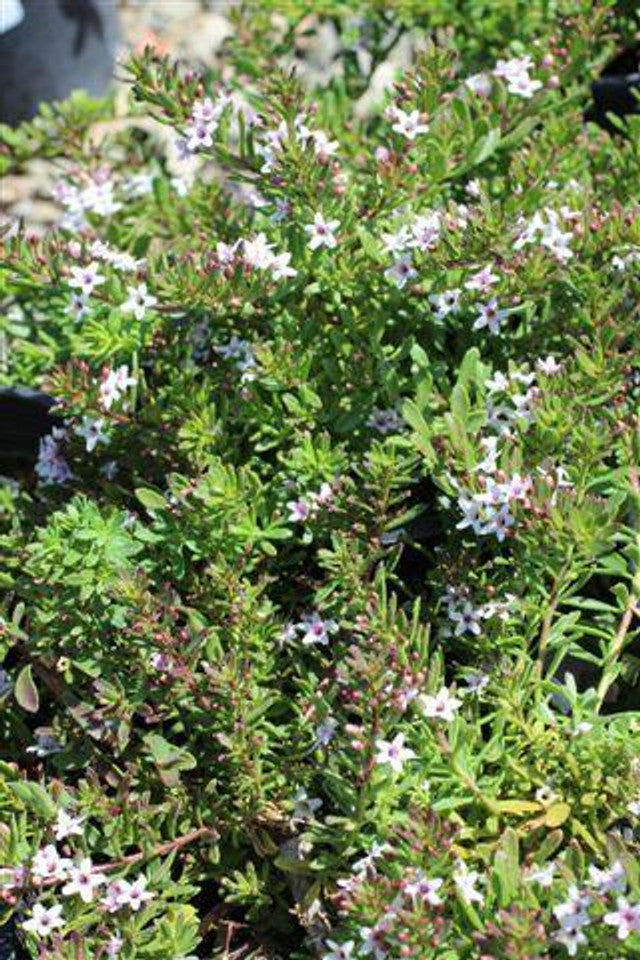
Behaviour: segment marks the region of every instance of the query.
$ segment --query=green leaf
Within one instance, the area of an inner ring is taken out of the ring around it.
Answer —
[[[31,665],[26,665],[20,672],[15,683],[14,692],[15,698],[19,705],[29,713],[37,713],[39,708],[39,695],[33,679]]]
[[[185,749],[174,745],[158,734],[149,734],[144,739],[158,768],[162,782],[168,786],[178,785],[180,772],[192,769],[197,765],[196,758]]]
[[[145,508],[150,511],[163,510],[167,508],[167,503],[162,494],[152,489],[148,488],[139,487],[135,489],[135,495]]]
[[[497,887],[497,892],[501,906],[505,907],[512,903],[518,895],[520,873],[519,868],[519,847],[518,836],[515,830],[508,828],[504,833],[501,839],[499,848],[495,855],[493,876]]]
[[[37,783],[24,781],[14,781],[6,785],[13,795],[35,813],[40,816],[47,819],[52,819],[56,814],[57,806],[44,787]]]
[[[501,139],[501,132],[499,128],[493,128],[484,136],[479,139],[471,149],[470,160],[471,165],[478,165],[482,163],[492,155],[497,149]]]

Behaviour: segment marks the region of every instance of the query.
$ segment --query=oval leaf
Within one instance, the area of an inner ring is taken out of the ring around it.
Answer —
[[[37,713],[39,706],[39,697],[37,689],[33,680],[31,666],[27,665],[21,671],[15,683],[14,694],[18,703],[22,708],[31,713]]]
[[[139,487],[135,489],[135,494],[137,498],[142,504],[146,508],[151,511],[166,509],[167,503],[164,497],[158,492],[149,488]]]
[[[571,809],[570,805],[564,802],[558,802],[552,804],[546,812],[545,821],[546,826],[554,828],[559,826],[567,820],[571,813]]]

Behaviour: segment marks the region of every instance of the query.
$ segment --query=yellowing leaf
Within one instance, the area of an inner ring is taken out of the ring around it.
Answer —
[[[544,821],[545,825],[552,828],[558,827],[567,820],[571,813],[571,806],[565,802],[558,802],[553,804],[547,809]]]
[[[496,812],[522,815],[530,813],[534,813],[540,811],[540,804],[536,802],[523,800],[498,800],[491,806]]]

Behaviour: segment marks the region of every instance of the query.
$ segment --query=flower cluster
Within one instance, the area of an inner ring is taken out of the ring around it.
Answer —
[[[546,208],[542,211],[538,211],[527,223],[523,217],[519,223],[519,232],[514,245],[514,249],[520,249],[527,244],[538,243],[549,250],[562,262],[570,259],[574,255],[569,245],[573,239],[573,232],[569,230],[563,230],[561,220],[570,223],[580,219],[582,215],[564,207],[559,214],[550,208]]]
[[[530,56],[526,55],[522,57],[505,60],[498,60],[492,72],[494,76],[502,79],[506,82],[508,91],[513,94],[529,100],[543,85],[541,81],[531,78],[530,72],[534,67],[534,62]]]

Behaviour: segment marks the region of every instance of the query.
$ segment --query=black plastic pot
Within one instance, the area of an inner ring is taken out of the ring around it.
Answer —
[[[605,69],[600,78],[592,84],[593,103],[585,115],[585,119],[592,121],[613,132],[619,130],[607,116],[611,114],[622,117],[640,113],[640,47],[635,47],[621,52]]]
[[[0,467],[11,470],[12,466],[34,465],[38,457],[40,439],[51,432],[53,428],[61,423],[60,419],[49,412],[55,402],[52,398],[40,392],[22,388],[0,388]]]
[[[0,36],[0,122],[12,124],[31,118],[37,111],[40,102],[64,99],[75,89],[84,89],[94,96],[101,96],[106,93],[113,75],[115,56],[120,36],[119,19],[116,0],[20,0],[25,11],[22,21]]]
[[[17,939],[15,923],[12,917],[8,922],[0,926],[0,960],[19,960],[24,954],[18,953],[19,947]]]

